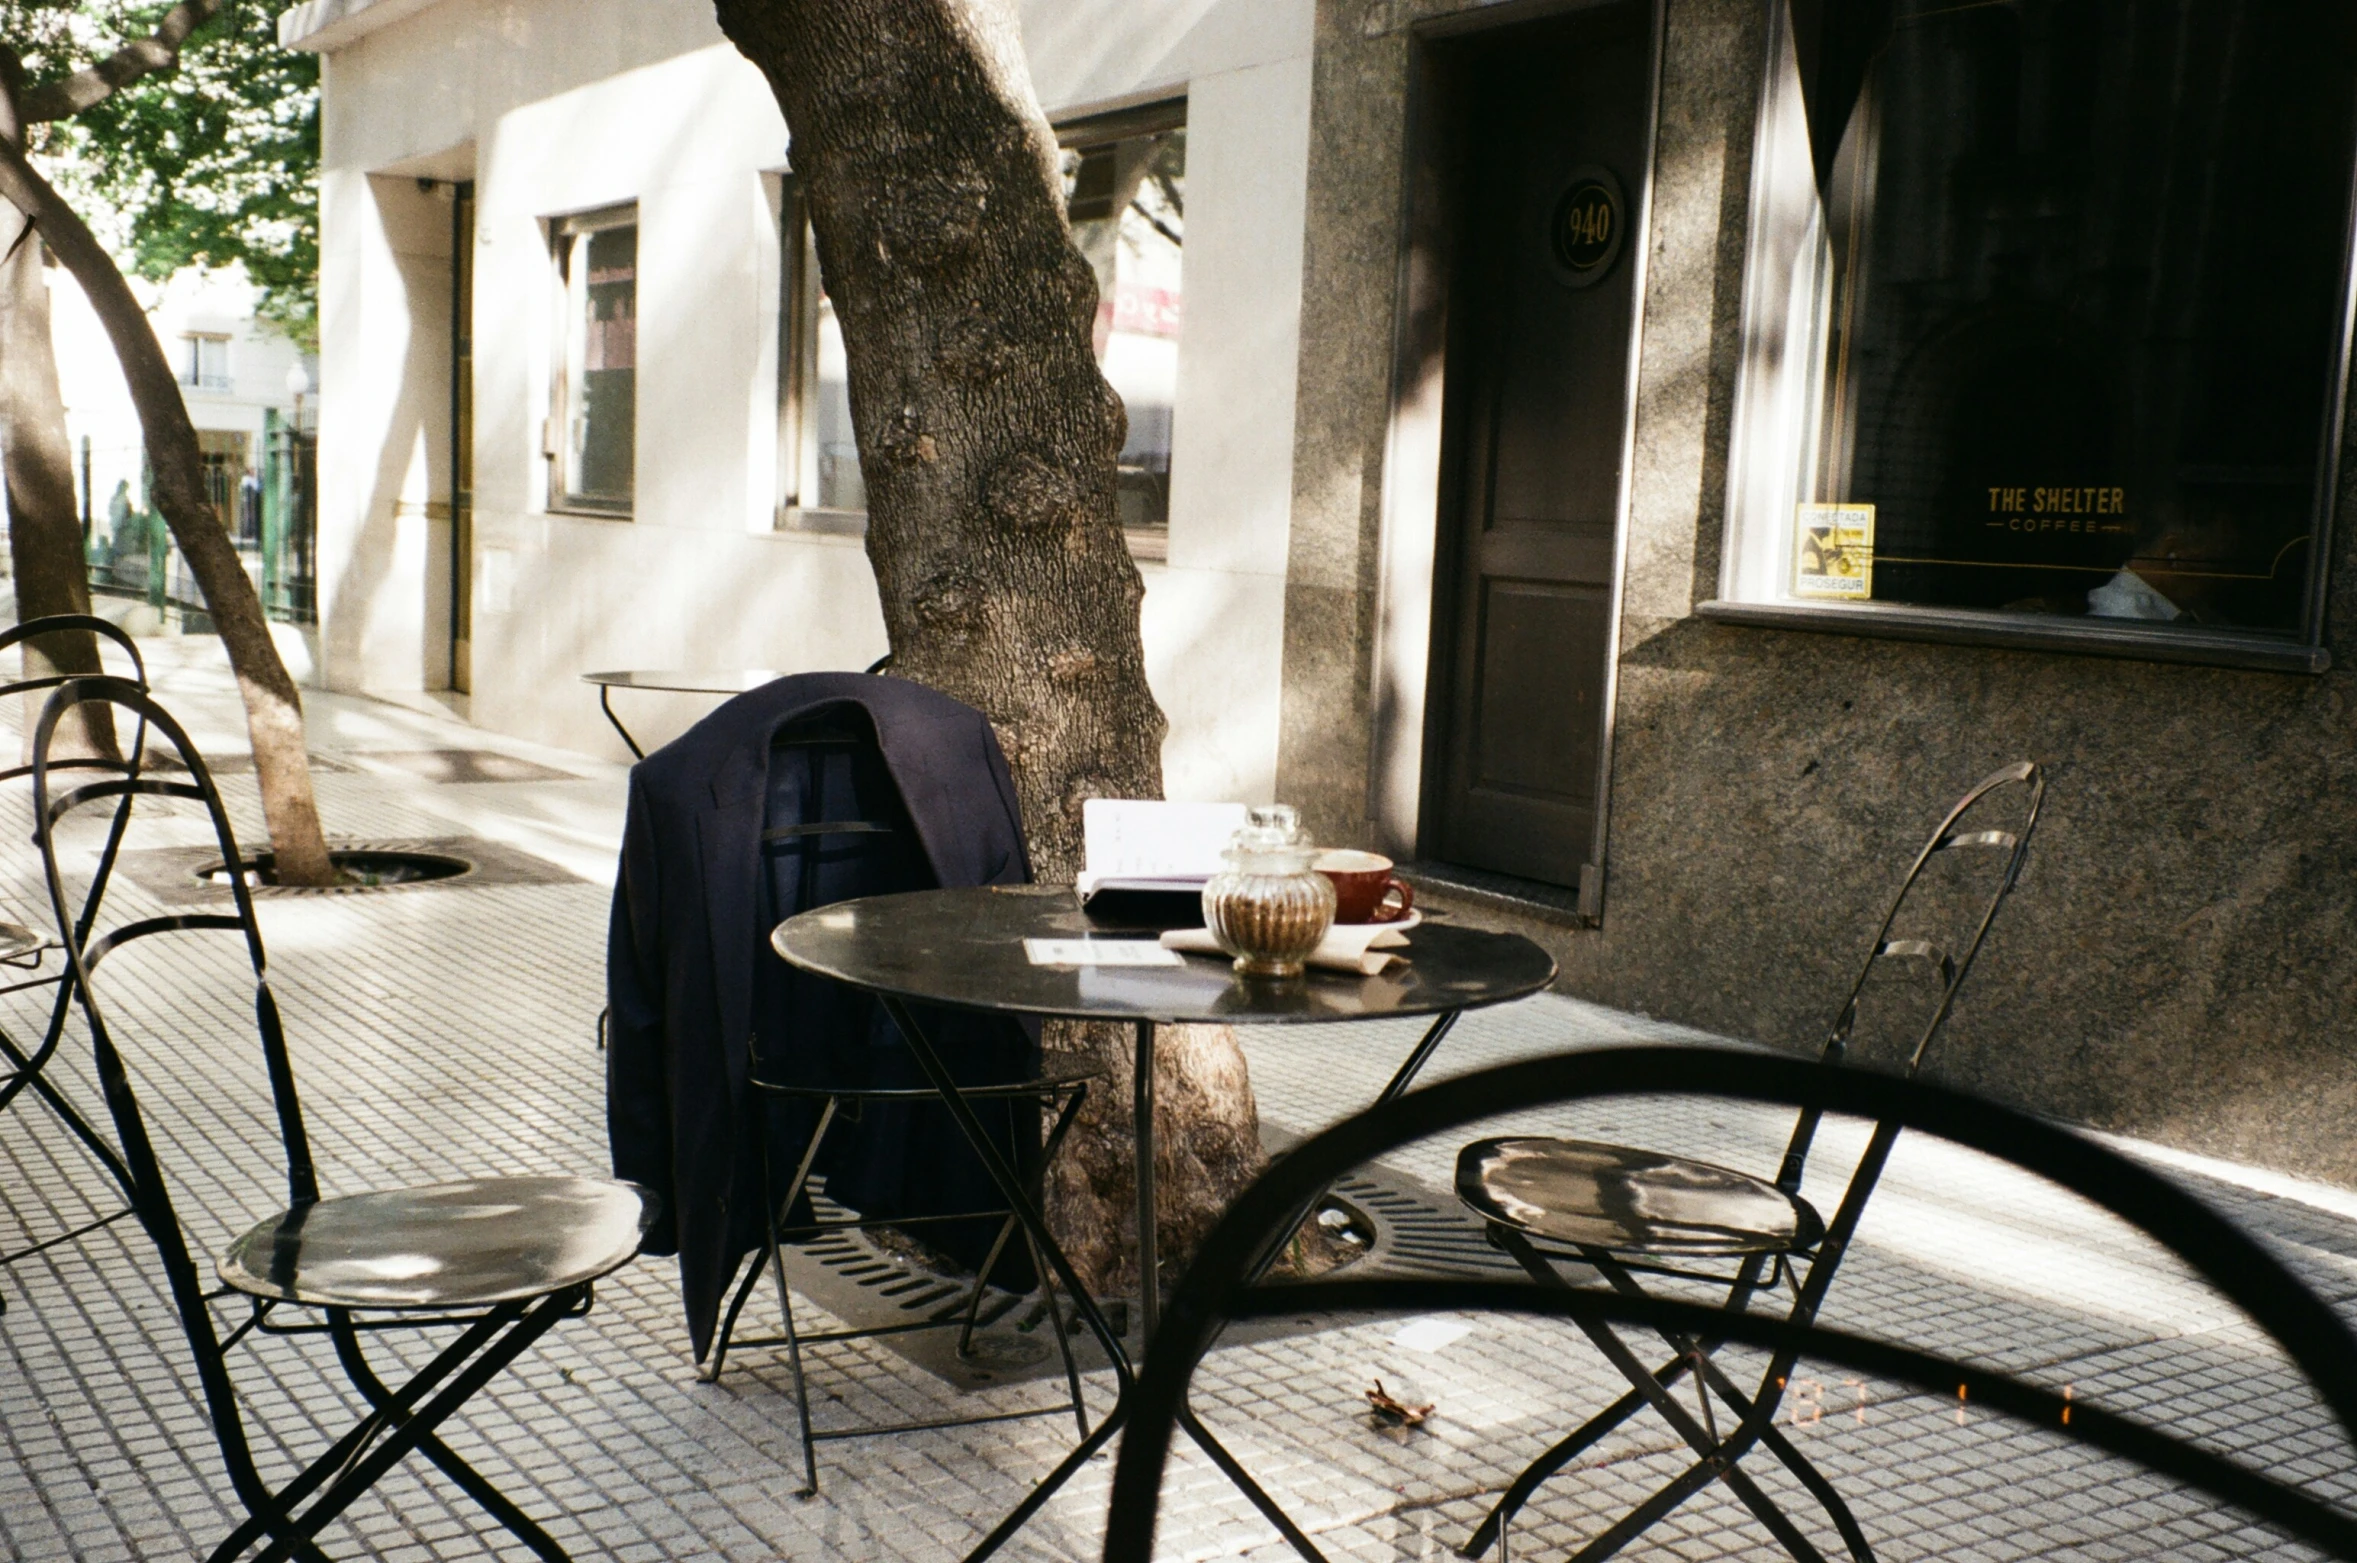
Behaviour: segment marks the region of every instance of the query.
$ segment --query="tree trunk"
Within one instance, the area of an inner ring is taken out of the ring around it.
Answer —
[[[30,217],[54,254],[79,282],[110,337],[142,424],[150,469],[151,502],[163,516],[197,580],[240,687],[279,884],[319,886],[335,883],[336,872],[324,842],[308,767],[299,695],[271,639],[258,596],[219,517],[206,498],[196,437],[177,382],[141,306],[109,256],[12,143],[0,137],[0,195]]]
[[[1069,237],[1052,136],[1029,81],[1012,0],[716,0],[721,28],[767,76],[792,132],[792,160],[846,344],[852,413],[868,495],[868,546],[893,652],[893,671],[962,699],[990,716],[1015,776],[1037,875],[1068,883],[1081,863],[1081,805],[1087,797],[1160,797],[1163,718],[1146,683],[1138,619],[1144,589],[1116,519],[1114,470],[1127,422],[1091,351],[1096,279]],[[1263,1161],[1244,1059],[1226,1028],[1182,1028],[1158,1048],[1162,1252],[1176,1264]],[[1127,1029],[1061,1028],[1050,1044],[1089,1048],[1106,1058],[1114,1088],[1093,1092],[1050,1190],[1051,1213],[1083,1272],[1108,1289],[1134,1280]]]
[[[76,510],[70,446],[51,336],[48,290],[43,273],[41,244],[20,212],[0,207],[0,244],[11,245],[0,265],[0,474],[4,474],[16,608],[19,622],[57,614],[88,614],[91,610],[84,542]],[[70,631],[20,642],[24,678],[102,671],[96,639],[88,631]],[[75,707],[60,726],[56,740],[63,754],[119,758],[110,712],[104,705]],[[28,696],[23,745],[28,760],[35,721],[46,694]]]

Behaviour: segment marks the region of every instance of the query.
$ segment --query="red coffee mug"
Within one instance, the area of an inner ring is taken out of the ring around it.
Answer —
[[[1336,924],[1390,923],[1406,919],[1413,907],[1413,889],[1393,875],[1393,860],[1376,853],[1348,849],[1331,849],[1320,854],[1313,866],[1334,884],[1337,896]]]

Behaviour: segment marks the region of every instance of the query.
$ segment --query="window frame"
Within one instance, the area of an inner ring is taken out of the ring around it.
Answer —
[[[1763,589],[1760,580],[1784,581],[1790,572],[1745,560],[1789,551],[1795,494],[1768,464],[1794,465],[1789,445],[1795,417],[1808,420],[1811,443],[1823,434],[1812,397],[1818,366],[1784,361],[1791,293],[1777,283],[1819,263],[1807,247],[1822,243],[1813,180],[1797,181],[1777,165],[1800,124],[1799,163],[1807,166],[1805,123],[1800,121],[1788,5],[1776,4],[1766,29],[1747,214],[1741,331],[1720,543],[1718,597],[1696,604],[1696,617],[1720,623],[1960,645],[2001,647],[2318,675],[2332,666],[2325,636],[2354,339],[2357,335],[2357,162],[2353,162],[2340,259],[2339,317],[2310,503],[2313,535],[2300,627],[2288,632],[2216,626],[2168,626],[2125,619],[2063,617],[1977,608],[1798,598],[1788,587]],[[1762,552],[1751,538],[1761,530],[1785,545]]]
[[[575,240],[618,228],[641,228],[639,203],[634,199],[545,219],[554,285],[555,314],[548,415],[544,428],[543,455],[548,463],[547,511],[621,521],[635,519],[637,407],[633,394],[631,491],[628,498],[618,500],[575,492],[570,432],[578,376],[583,372],[576,362],[581,334],[577,328],[586,305],[587,278],[574,278],[571,254]],[[638,263],[634,260],[631,288],[634,326],[638,314],[639,292]],[[637,364],[634,345],[632,366],[634,388]]]
[[[804,503],[805,485],[815,480],[815,423],[810,416],[817,357],[816,309],[821,281],[806,199],[791,166],[777,171],[779,298],[777,329],[777,416],[773,527],[774,531],[858,538],[865,536],[868,512]],[[1183,92],[1147,103],[1057,122],[1052,126],[1059,150],[1079,150],[1120,140],[1187,128],[1188,97]],[[1154,563],[1168,559],[1168,520],[1160,524],[1123,530],[1134,558]]]
[[[187,331],[182,333],[182,341],[186,350],[185,363],[179,380],[184,389],[220,394],[232,393],[235,388],[235,376],[231,366],[232,335],[218,331]],[[210,376],[205,373],[204,360],[206,347],[217,349],[219,356],[219,372]]]
[[[1120,141],[1187,129],[1189,122],[1189,97],[1182,92],[1154,101],[1058,121],[1052,125],[1058,150],[1079,152]],[[1167,562],[1169,550],[1170,521],[1166,510],[1164,521],[1137,527],[1123,526],[1124,537],[1134,559],[1144,562]],[[1182,323],[1179,350],[1184,353],[1184,328]]]
[[[804,503],[805,486],[816,486],[817,424],[814,415],[818,349],[817,310],[822,281],[806,199],[797,176],[789,169],[778,173],[779,304],[777,330],[777,394],[775,530],[834,536],[865,537],[868,511]]]

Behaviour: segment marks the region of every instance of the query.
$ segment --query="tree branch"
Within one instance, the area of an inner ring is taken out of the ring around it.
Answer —
[[[61,120],[83,111],[145,75],[176,67],[181,43],[199,26],[219,13],[224,0],[184,0],[167,13],[152,35],[121,48],[111,56],[64,79],[33,88],[23,95],[22,114],[25,124]]]
[[[111,342],[143,429],[150,473],[150,495],[199,584],[245,701],[254,762],[280,884],[331,885],[337,878],[320,825],[306,756],[299,695],[270,635],[257,593],[205,491],[197,440],[180,388],[148,318],[117,266],[81,220],[25,158],[21,148],[0,136],[0,195],[35,224],[51,252],[80,285]]]

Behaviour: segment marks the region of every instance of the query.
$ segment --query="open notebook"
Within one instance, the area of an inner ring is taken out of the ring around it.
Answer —
[[[1235,832],[1248,824],[1247,806],[1241,803],[1180,803],[1138,800],[1090,799],[1084,803],[1084,866],[1076,885],[1084,903],[1102,891],[1195,892],[1226,866],[1221,856]]]

